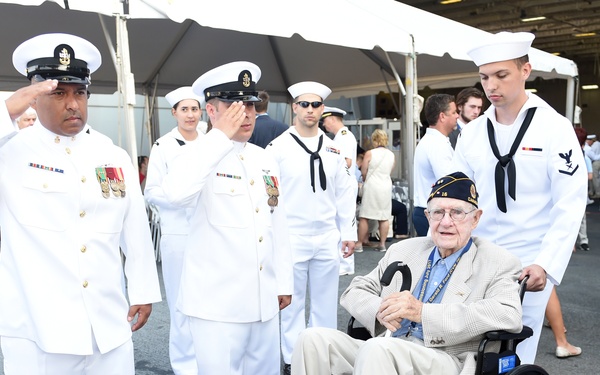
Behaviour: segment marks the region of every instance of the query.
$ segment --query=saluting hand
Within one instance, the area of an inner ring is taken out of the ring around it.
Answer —
[[[519,282],[527,275],[529,275],[529,278],[527,282],[527,287],[526,291],[536,292],[544,290],[547,281],[547,277],[546,272],[540,265],[533,264],[524,268],[519,278]]]
[[[230,105],[219,119],[219,120],[213,123],[213,127],[222,131],[228,138],[232,139],[243,123],[246,117],[245,106],[242,101],[236,101]]]
[[[401,292],[396,292],[384,297],[376,317],[380,323],[388,329],[393,332],[400,328],[401,321],[405,318],[413,322],[420,323],[423,303],[413,296],[410,291],[403,291]]]
[[[51,92],[58,86],[58,80],[43,80],[45,81],[35,82],[30,85],[17,90],[9,97],[5,101],[8,112],[12,120],[14,120],[23,114],[34,102],[39,95],[47,94]]]
[[[152,310],[152,304],[146,304],[142,305],[133,305],[129,308],[129,312],[126,320],[130,323],[133,322],[135,316],[137,313],[137,321],[133,324],[131,328],[133,333],[134,332],[143,327],[147,322]]]

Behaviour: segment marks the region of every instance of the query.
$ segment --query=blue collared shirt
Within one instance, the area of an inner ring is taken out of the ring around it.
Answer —
[[[438,286],[442,281],[458,258],[461,254],[464,247],[445,258],[442,258],[439,253],[439,250],[434,253],[433,264],[431,272],[430,281],[425,292],[424,301],[428,300]],[[395,337],[400,337],[404,336],[410,331],[411,335],[423,340],[422,324],[412,322],[407,319],[403,319],[401,323],[401,328],[392,334]],[[418,283],[413,291],[413,294],[417,299],[420,292],[423,281],[424,272]],[[432,303],[440,303],[442,298],[448,284],[447,282],[435,298]]]

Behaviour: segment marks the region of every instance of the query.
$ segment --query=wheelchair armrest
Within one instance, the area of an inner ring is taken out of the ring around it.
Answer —
[[[503,330],[497,331],[490,331],[486,333],[486,337],[491,341],[517,340],[520,339],[522,340],[532,336],[533,332],[531,328],[527,326],[523,326],[522,332],[518,333],[511,333]]]

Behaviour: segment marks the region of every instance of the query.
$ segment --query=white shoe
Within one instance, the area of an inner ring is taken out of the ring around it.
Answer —
[[[595,203],[594,202],[594,200],[589,198],[588,197],[587,204],[588,205]]]
[[[354,275],[354,272],[352,271],[344,271],[340,270],[339,275],[340,276],[350,275]]]

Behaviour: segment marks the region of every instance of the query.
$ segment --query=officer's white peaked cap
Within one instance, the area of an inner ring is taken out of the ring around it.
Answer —
[[[515,33],[509,32],[500,32],[484,39],[472,49],[467,52],[476,65],[479,66],[491,63],[510,60],[522,57],[528,54],[532,43],[535,37],[534,34],[527,32],[519,32]]]
[[[335,107],[331,107],[325,106],[324,111],[321,117],[322,118],[333,116],[341,117],[346,116],[347,112],[341,109]]]
[[[170,92],[166,94],[165,98],[169,103],[173,107],[181,101],[186,99],[190,99],[198,101],[200,106],[204,106],[204,101],[203,97],[195,94],[191,86],[184,86]]]
[[[61,33],[53,33],[39,35],[24,42],[16,48],[13,54],[13,66],[30,80],[38,74],[42,79],[55,79],[65,83],[90,83],[90,74],[96,71],[101,66],[101,55],[98,49],[90,42],[80,37],[74,35]]]
[[[226,64],[215,68],[203,74],[193,83],[192,87],[195,94],[204,97],[205,101],[215,98],[225,101],[241,101],[260,102],[261,100],[257,97],[258,93],[255,87],[261,76],[261,71],[259,67],[251,62],[241,61]]]
[[[320,83],[311,81],[303,81],[295,84],[289,87],[288,90],[292,97],[295,99],[301,95],[306,94],[314,94],[319,96],[324,101],[331,93],[331,89],[324,85]]]

